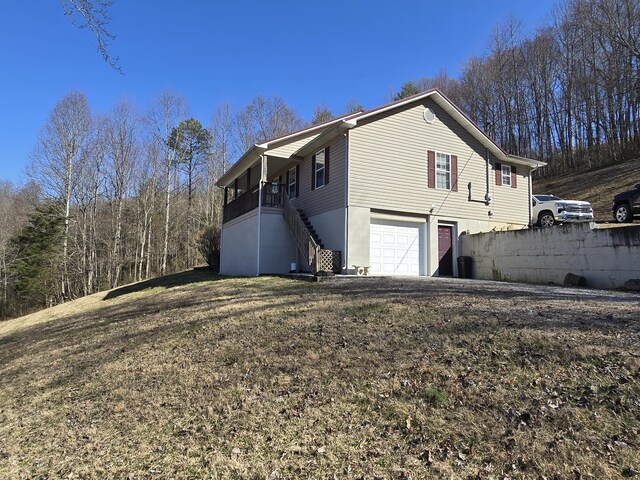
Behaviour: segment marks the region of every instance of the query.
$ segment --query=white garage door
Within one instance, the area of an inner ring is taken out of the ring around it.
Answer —
[[[370,265],[372,274],[395,275],[419,275],[420,256],[419,251],[419,224],[395,221],[372,220],[370,228]]]

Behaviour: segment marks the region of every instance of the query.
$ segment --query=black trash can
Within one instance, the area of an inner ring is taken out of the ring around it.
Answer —
[[[457,258],[458,272],[458,278],[473,278],[472,265],[473,264],[472,257],[468,256],[460,256]]]

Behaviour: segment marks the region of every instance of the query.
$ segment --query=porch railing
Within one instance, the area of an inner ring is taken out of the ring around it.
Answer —
[[[224,206],[223,211],[223,222],[225,223],[253,210],[259,206],[259,190],[257,185],[255,187],[239,196],[229,203]],[[285,192],[285,185],[283,184],[264,182],[262,188],[262,206],[267,207],[283,207],[283,199]]]
[[[285,190],[285,186],[284,184],[265,182],[262,189],[263,194],[262,205],[266,207],[283,207],[283,199]]]
[[[257,186],[241,195],[231,202],[224,206],[223,219],[225,223],[253,210],[258,208],[260,192],[262,192],[262,207],[282,208],[283,216],[294,238],[297,247],[306,263],[314,274],[321,270],[339,272],[341,268],[341,252],[323,249],[317,244],[297,209],[293,205],[286,192],[286,185],[275,183],[263,183],[261,191]]]
[[[319,256],[320,248],[309,232],[300,215],[289,199],[288,195],[282,194],[283,204],[283,216],[292,234],[300,252],[314,274],[319,271]]]
[[[258,207],[259,193],[258,187],[257,186],[250,190],[244,193],[229,203],[224,206],[223,213],[223,222],[225,223],[253,210]]]

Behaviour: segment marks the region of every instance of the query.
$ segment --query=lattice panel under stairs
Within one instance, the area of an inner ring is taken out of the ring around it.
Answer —
[[[341,256],[341,252],[337,251],[324,249],[319,249],[319,271],[323,271],[336,273],[340,273],[342,268]]]

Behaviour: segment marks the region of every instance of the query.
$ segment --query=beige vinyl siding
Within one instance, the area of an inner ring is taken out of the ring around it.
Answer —
[[[288,143],[286,141],[281,145],[277,146],[277,141],[272,143],[276,144],[274,147],[270,147],[265,154],[269,156],[273,156],[277,157],[288,158],[298,150],[316,138],[322,132],[321,130],[303,136],[295,141]]]
[[[345,150],[346,142],[345,137],[341,135],[327,144],[330,145],[330,154],[329,183],[321,187],[314,190],[311,189],[312,168],[312,155],[305,157],[304,161],[300,166],[300,196],[293,201],[296,208],[302,209],[307,216],[311,216],[337,209],[345,206]],[[318,151],[327,146],[324,145],[316,150]]]
[[[495,178],[495,162],[494,160],[490,174],[490,185],[493,197],[491,206],[494,213],[492,220],[509,223],[518,223],[529,224],[529,204],[531,201],[529,194],[529,168],[524,166],[511,164],[512,168],[516,168],[517,184],[517,188],[512,188],[504,185],[500,186],[496,185]],[[506,162],[497,162],[503,165],[511,165]],[[520,218],[522,221],[515,221]]]
[[[299,196],[293,200],[293,204],[304,212],[309,217],[340,208],[344,208],[345,204],[345,158],[346,140],[344,136],[339,136],[316,150],[319,151],[329,145],[330,149],[329,183],[315,190],[311,190],[311,180],[312,154],[307,156],[300,165]],[[287,171],[295,165],[291,164],[274,174],[270,181],[275,180],[281,175],[285,184]]]
[[[483,201],[486,191],[485,158],[486,150],[480,143],[431,99],[426,99],[421,102],[374,117],[367,123],[349,131],[349,206],[443,216],[454,218],[473,218],[498,222],[528,224],[528,167],[517,166],[518,188],[501,187],[495,186],[495,173],[492,161],[489,177],[490,190],[494,200],[490,206],[475,202],[468,202],[468,185],[471,181],[474,200]],[[428,188],[427,177],[427,150],[431,150],[457,156],[458,192]],[[425,107],[429,107],[436,113],[437,119],[433,124],[427,124],[423,118]]]

